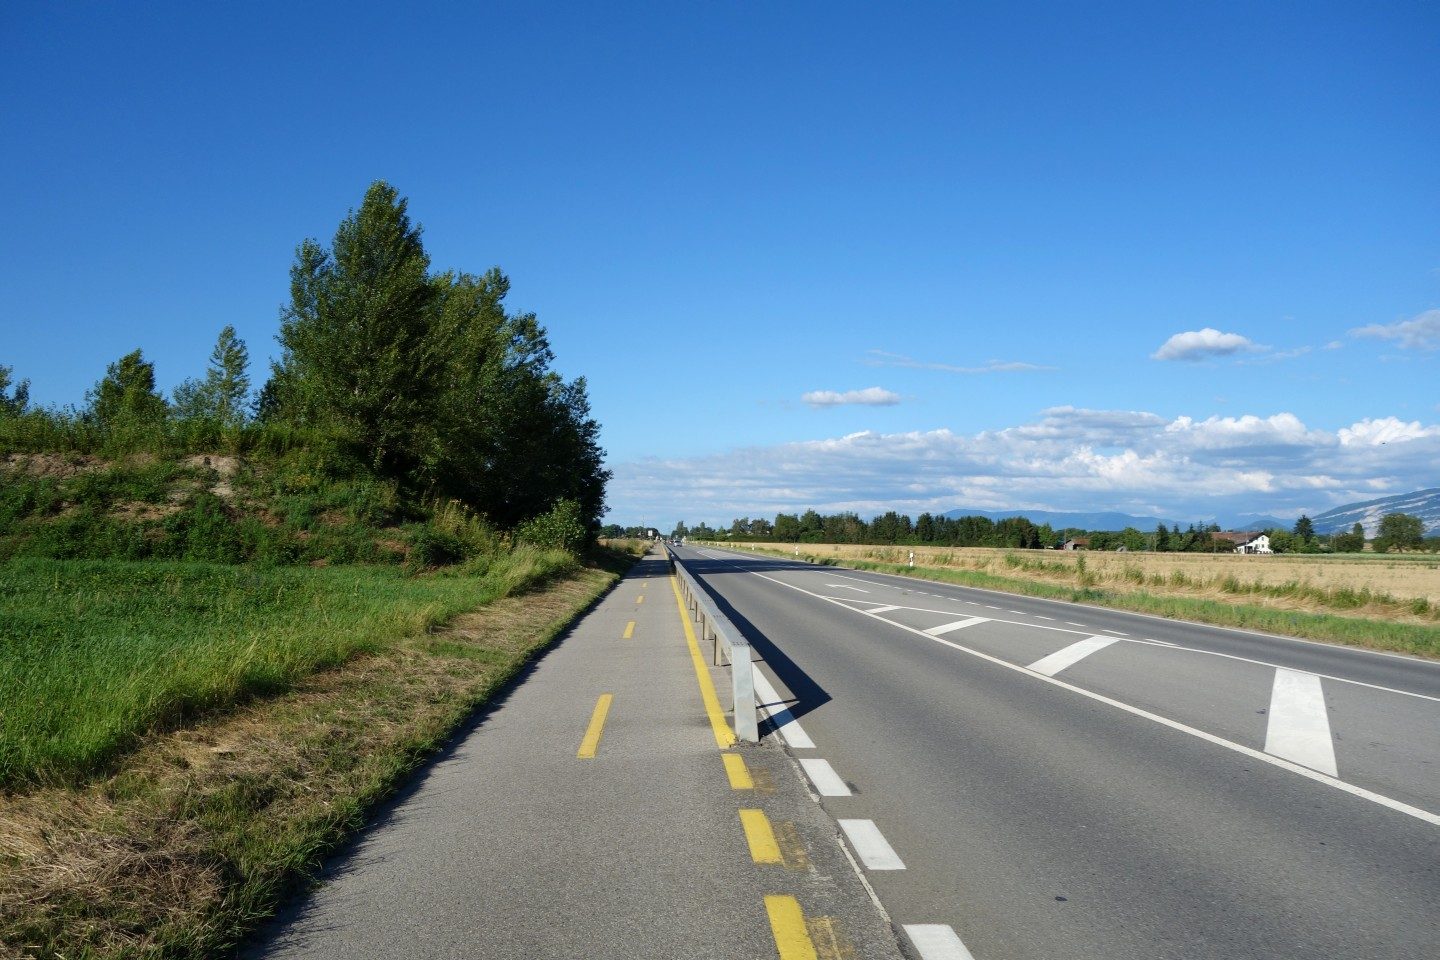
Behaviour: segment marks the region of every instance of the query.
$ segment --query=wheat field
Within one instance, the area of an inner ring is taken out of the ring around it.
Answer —
[[[913,549],[916,567],[966,570],[1059,583],[1114,586],[1219,599],[1244,595],[1247,602],[1304,610],[1348,610],[1393,618],[1431,622],[1440,618],[1440,555],[1291,555],[1249,556],[1230,553],[1213,554],[1016,550],[996,548],[972,548],[799,544],[800,556],[906,564]],[[754,544],[757,549],[794,554],[793,545]],[[751,544],[731,544],[746,550]]]

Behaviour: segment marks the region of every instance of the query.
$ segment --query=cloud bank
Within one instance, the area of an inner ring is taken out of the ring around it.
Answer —
[[[895,509],[915,514],[964,506],[995,509],[1111,510],[1181,519],[1250,512],[1291,516],[1353,501],[1440,485],[1440,426],[1390,417],[1363,420],[1333,431],[1310,428],[1289,411],[1266,416],[1165,418],[1145,411],[1089,410],[1065,406],[1045,410],[1031,423],[963,436],[946,429],[886,434],[868,431],[827,439],[743,449],[695,459],[648,459],[615,465],[609,496],[614,517],[644,510],[648,516],[711,522],[815,508],[825,511],[852,510],[864,514]]]
[[[1409,320],[1386,324],[1373,324],[1351,330],[1353,336],[1395,341],[1403,348],[1421,351],[1440,349],[1440,308],[1424,312]]]
[[[1172,336],[1152,355],[1152,359],[1167,361],[1175,360],[1196,361],[1212,357],[1232,355],[1238,352],[1256,349],[1256,345],[1246,337],[1233,333],[1225,333],[1213,328],[1206,327],[1201,330],[1178,333]]]
[[[827,407],[845,405],[891,406],[899,404],[903,398],[898,394],[877,386],[863,389],[842,392],[819,390],[805,393],[802,397],[803,402],[813,407]]]

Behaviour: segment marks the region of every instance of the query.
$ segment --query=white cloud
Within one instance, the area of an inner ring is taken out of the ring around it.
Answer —
[[[903,398],[898,394],[877,386],[863,389],[840,392],[823,390],[807,392],[802,397],[803,402],[814,407],[823,407],[845,405],[891,406],[900,403]]]
[[[1339,443],[1348,446],[1373,446],[1418,440],[1440,436],[1440,426],[1423,427],[1418,421],[1404,422],[1392,416],[1378,419],[1365,419],[1347,428],[1341,428],[1338,432]]]
[[[1409,320],[1386,324],[1373,324],[1351,330],[1352,336],[1398,341],[1401,348],[1428,351],[1440,348],[1440,309],[1433,309],[1424,312]]]
[[[815,508],[825,512],[944,511],[961,506],[1000,509],[1112,510],[1185,520],[1231,513],[1313,514],[1342,503],[1435,485],[1435,464],[1440,462],[1440,426],[1387,418],[1363,420],[1335,431],[1311,428],[1293,414],[1165,418],[1145,411],[1111,411],[1058,407],[1045,410],[1033,422],[967,435],[945,429],[885,434],[873,431],[678,460],[650,459],[615,465],[609,496],[615,516],[640,515],[712,522]]]
[[[1227,356],[1239,352],[1257,349],[1256,345],[1246,337],[1233,333],[1225,333],[1213,328],[1206,327],[1201,330],[1178,333],[1172,336],[1151,356],[1157,360],[1180,360],[1193,361],[1218,356]]]
[[[920,360],[903,355],[876,349],[871,349],[865,363],[870,366],[933,370],[937,371],[970,375],[1003,372],[1039,372],[1054,371],[1055,367],[1042,365],[1023,361],[1010,361],[990,360],[980,366],[966,366]]]

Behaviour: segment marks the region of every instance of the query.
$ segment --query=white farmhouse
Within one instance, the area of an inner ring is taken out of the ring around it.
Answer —
[[[1273,554],[1268,534],[1251,532],[1219,532],[1212,534],[1213,539],[1232,544],[1235,554],[1269,555]]]

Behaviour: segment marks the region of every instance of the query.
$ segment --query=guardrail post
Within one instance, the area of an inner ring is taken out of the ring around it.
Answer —
[[[737,739],[743,742],[758,742],[758,723],[753,678],[753,668],[750,645],[746,644],[734,644],[731,648],[731,664],[733,695],[733,714]]]

